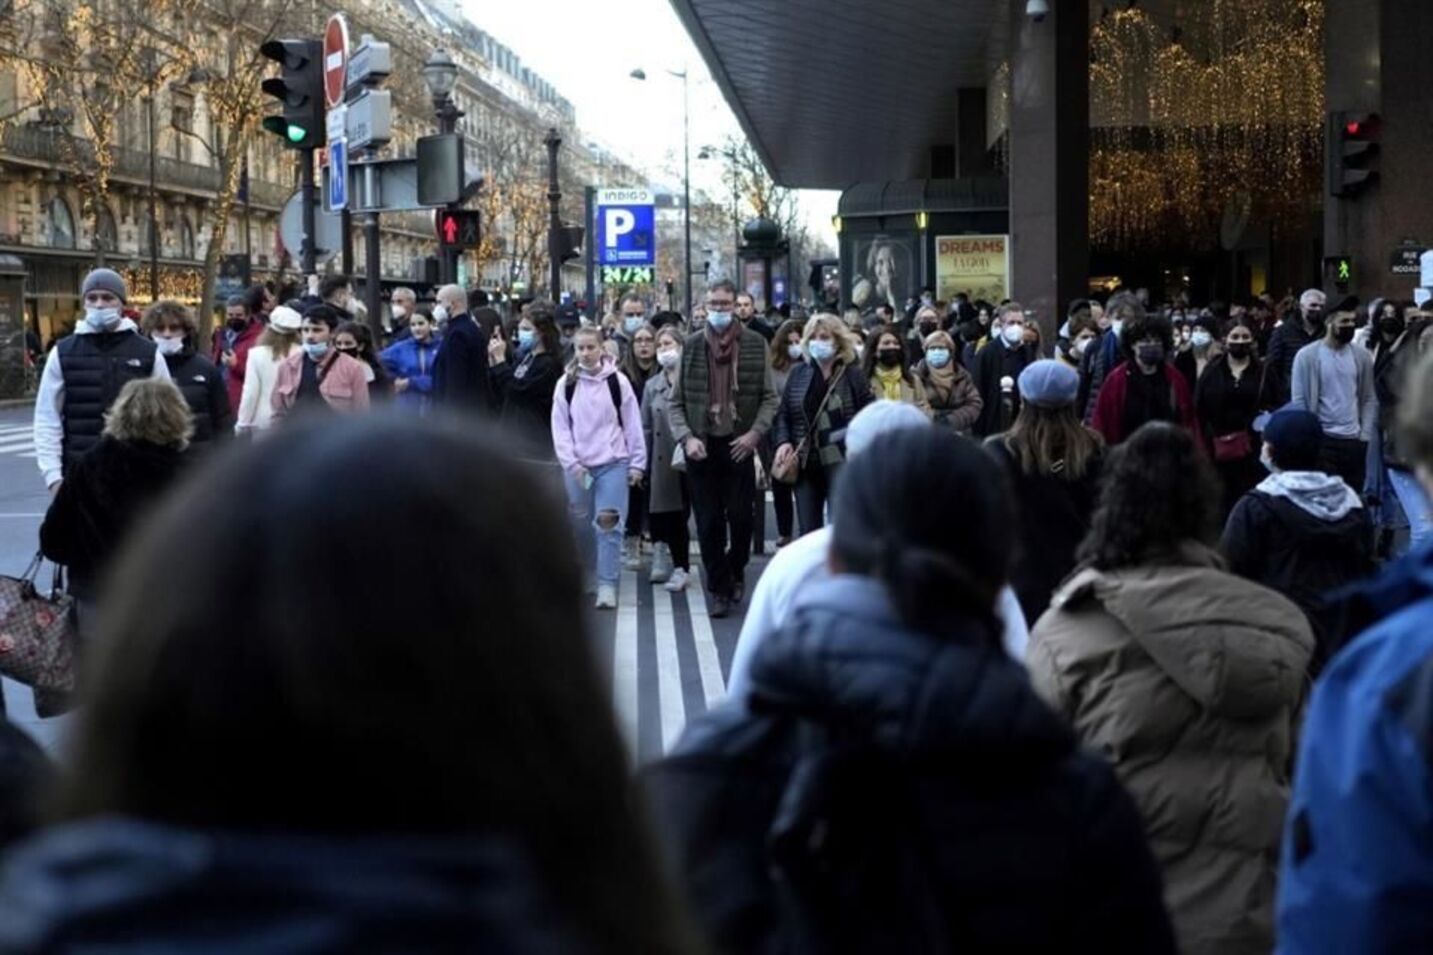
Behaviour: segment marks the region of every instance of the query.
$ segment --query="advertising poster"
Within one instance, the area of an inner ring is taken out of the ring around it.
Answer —
[[[949,302],[959,293],[964,292],[973,300],[983,300],[996,304],[1009,297],[1009,237],[1004,235],[937,236],[935,266],[937,299]]]
[[[857,237],[852,247],[852,270],[851,301],[854,306],[862,310],[872,309],[881,304],[890,304],[899,315],[916,292],[916,276],[915,235],[878,235]]]
[[[765,291],[766,273],[766,263],[762,260],[747,260],[742,263],[742,289],[751,295],[756,307],[758,315],[763,313],[766,307]]]

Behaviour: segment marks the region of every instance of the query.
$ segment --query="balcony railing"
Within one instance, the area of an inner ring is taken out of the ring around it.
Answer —
[[[15,157],[42,162],[54,166],[66,166],[72,148],[77,151],[79,163],[87,165],[94,161],[94,144],[79,138],[68,140],[64,133],[34,125],[16,124],[5,128],[2,141],[4,151]],[[221,183],[221,172],[216,168],[160,156],[155,159],[155,180],[159,186],[190,190],[211,195],[217,194]],[[114,161],[112,175],[130,182],[147,183],[150,173],[150,157],[148,151],[119,147],[110,147]],[[292,186],[255,180],[251,182],[251,199],[258,206],[280,207],[292,191]]]

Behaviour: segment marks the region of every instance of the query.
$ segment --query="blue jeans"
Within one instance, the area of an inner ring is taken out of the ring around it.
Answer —
[[[621,546],[628,501],[628,460],[621,459],[590,471],[590,486],[586,487],[569,474],[564,475],[570,511],[584,568],[590,572],[594,566],[594,550],[596,577],[599,584],[617,585],[621,569]]]

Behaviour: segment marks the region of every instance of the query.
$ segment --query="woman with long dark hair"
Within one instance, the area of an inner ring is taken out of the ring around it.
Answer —
[[[1221,515],[1228,515],[1238,500],[1262,480],[1264,471],[1259,461],[1260,444],[1252,426],[1261,409],[1260,396],[1264,365],[1256,353],[1255,334],[1250,318],[1233,320],[1225,334],[1223,351],[1206,365],[1195,389],[1194,401],[1204,438],[1223,488]]]
[[[895,326],[885,326],[871,333],[867,338],[868,344],[864,354],[863,369],[875,397],[913,404],[930,416],[931,410],[923,384],[911,371],[906,361],[906,355],[899,331]]]
[[[552,456],[551,411],[555,386],[563,371],[563,349],[554,314],[546,303],[534,303],[519,319],[515,335],[516,353],[510,362],[508,343],[500,336],[493,337],[488,345],[489,373],[502,423],[527,444],[525,451],[550,460]]]
[[[1299,607],[1273,591],[1228,573],[1215,550],[1220,495],[1213,470],[1188,429],[1161,422],[1144,426],[1111,454],[1091,529],[1079,550],[1081,569],[1061,586],[1031,635],[1027,664],[1036,690],[1067,718],[1087,748],[1107,755],[1142,811],[1151,846],[1163,869],[1165,898],[1184,953],[1268,953],[1273,947],[1272,903],[1283,813],[1287,803],[1292,746],[1315,639]]]
[[[648,382],[661,373],[656,354],[656,330],[644,320],[631,327],[624,319],[624,330],[627,334],[627,344],[619,361],[619,368],[628,379],[640,405]],[[649,485],[644,483],[629,488],[629,500],[623,540],[623,569],[635,571],[642,568],[644,537],[648,532]]]
[[[578,563],[550,477],[514,460],[506,441],[428,419],[331,417],[283,430],[244,455],[223,460],[179,491],[120,564],[74,736],[69,771],[50,806],[56,827],[9,854],[0,896],[0,950],[90,950],[114,945],[118,925],[134,950],[330,951],[681,952],[695,948],[666,886],[629,785],[625,753],[585,634]],[[415,559],[390,562],[382,586],[353,587],[349,556],[377,541]]]
[[[393,385],[392,380],[382,363],[375,348],[372,333],[366,323],[353,321],[341,323],[334,336],[334,349],[356,359],[365,366],[371,405],[385,400],[393,395]]]
[[[1011,430],[986,440],[986,446],[1005,468],[1017,503],[1015,518],[1017,533],[1010,579],[1028,623],[1032,625],[1048,607],[1051,595],[1075,566],[1077,548],[1088,530],[1095,504],[1104,446],[1099,433],[1085,427],[1075,411],[1080,381],[1078,371],[1058,360],[1040,360],[1027,367],[1017,383],[1024,400]]]
[[[695,720],[673,751],[650,772],[675,859],[695,908],[719,951],[886,952],[1104,951],[1170,953],[1174,945],[1136,810],[1102,759],[1082,753],[1068,728],[1037,699],[1019,666],[1004,654],[996,605],[1008,564],[1010,503],[999,469],[975,444],[945,429],[904,427],[885,433],[846,465],[838,487],[828,563],[834,576],[806,584],[791,622],[756,646],[747,698]]]
[[[787,382],[793,369],[806,360],[802,343],[804,320],[788,319],[779,326],[772,340],[769,351],[774,391],[779,395],[784,395]],[[781,481],[771,481],[771,492],[777,524],[776,547],[785,547],[793,539],[795,524],[795,493],[792,485]],[[774,430],[763,441],[763,464],[769,473],[774,462],[776,447]],[[756,506],[763,507],[759,500]]]

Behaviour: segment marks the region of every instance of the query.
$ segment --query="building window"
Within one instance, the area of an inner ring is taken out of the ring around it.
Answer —
[[[51,200],[48,211],[50,226],[50,246],[56,248],[74,249],[76,245],[75,224],[72,214],[68,205],[62,197],[56,196]]]
[[[188,218],[184,217],[180,221],[179,228],[180,258],[192,260],[196,258],[195,251],[195,240],[192,226]]]
[[[100,213],[97,233],[95,239],[95,247],[107,252],[117,252],[119,247],[118,228],[112,212],[107,208],[103,208]]]

